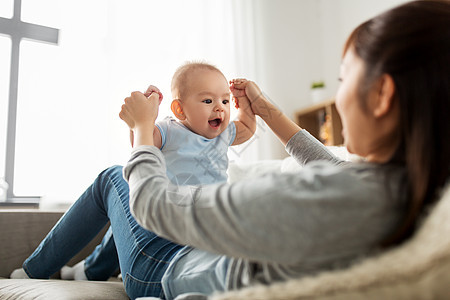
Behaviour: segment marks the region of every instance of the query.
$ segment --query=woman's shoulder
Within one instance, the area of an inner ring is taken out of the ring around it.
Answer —
[[[270,189],[276,189],[279,196],[283,198],[290,198],[294,201],[308,201],[312,199],[318,199],[322,201],[341,202],[345,202],[354,201],[361,204],[365,202],[369,205],[383,205],[384,202],[402,202],[401,195],[406,195],[402,192],[405,187],[405,180],[406,172],[404,166],[390,165],[380,165],[363,162],[347,162],[343,164],[336,164],[330,161],[324,160],[311,161],[297,170],[291,170],[287,172],[279,172],[270,174],[257,185],[268,187]],[[263,194],[268,191],[260,191]]]
[[[378,164],[361,161],[346,161],[336,165],[333,161],[323,160],[317,160],[307,163],[301,170],[302,173],[309,173],[317,179],[321,179],[324,184],[335,184],[345,189],[350,185],[358,185],[361,187],[369,186],[367,187],[378,188],[383,187],[388,179],[392,184],[396,183],[400,184],[403,180],[406,174],[405,167],[401,165],[389,164]]]

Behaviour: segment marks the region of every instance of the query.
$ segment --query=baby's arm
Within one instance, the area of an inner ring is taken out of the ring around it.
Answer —
[[[262,93],[258,86],[253,81],[246,81],[239,83],[237,81],[234,85],[237,91],[241,94],[245,92],[251,104],[251,107],[254,113],[262,118],[265,122],[277,136],[284,145],[288,142],[293,135],[302,129],[295,123],[291,120],[266,98]]]
[[[251,138],[255,132],[256,128],[256,119],[255,115],[251,109],[250,102],[244,91],[245,85],[246,80],[242,79],[235,79],[230,82],[230,90],[232,93],[236,103],[236,108],[238,109],[238,113],[237,117],[234,121],[236,128],[236,137],[232,145],[238,145],[243,143]],[[238,89],[235,84],[240,84]]]

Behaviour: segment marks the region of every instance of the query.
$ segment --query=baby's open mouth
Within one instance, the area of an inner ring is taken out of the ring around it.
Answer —
[[[222,121],[220,118],[215,118],[217,119],[209,120],[208,123],[209,123],[211,127],[215,128],[219,127]]]

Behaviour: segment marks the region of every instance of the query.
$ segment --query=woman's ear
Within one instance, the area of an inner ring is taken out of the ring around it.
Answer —
[[[171,109],[176,118],[180,120],[185,120],[186,118],[186,117],[183,111],[181,102],[178,100],[176,99],[172,101],[171,105]]]
[[[375,106],[373,110],[373,113],[376,118],[382,117],[388,113],[392,107],[394,101],[395,91],[395,84],[393,78],[389,74],[385,74],[381,76],[380,81],[379,91]]]

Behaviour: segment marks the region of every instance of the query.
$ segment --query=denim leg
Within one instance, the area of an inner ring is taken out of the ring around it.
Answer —
[[[62,267],[72,257],[86,245],[103,227],[109,219],[115,242],[124,283],[128,296],[133,299],[140,296],[150,296],[159,297],[163,296],[160,281],[173,256],[183,247],[174,243],[159,237],[153,233],[142,228],[131,215],[129,207],[129,192],[128,185],[122,176],[122,167],[117,166],[104,170],[86,191],[74,204],[55,226],[31,256],[25,261],[23,266],[28,275],[33,278],[47,278]]]
[[[119,270],[119,261],[115,244],[111,228],[110,226],[105,234],[103,238],[101,243],[95,249],[85,260],[85,265],[84,263],[86,277],[90,280],[94,280],[103,281],[109,278]]]
[[[91,240],[92,240],[99,231],[105,226],[108,221],[107,212],[101,210],[92,199],[92,195],[94,188],[93,183],[69,209],[56,224],[28,259],[23,264],[24,269],[31,278],[47,279],[53,274],[58,271]]]

